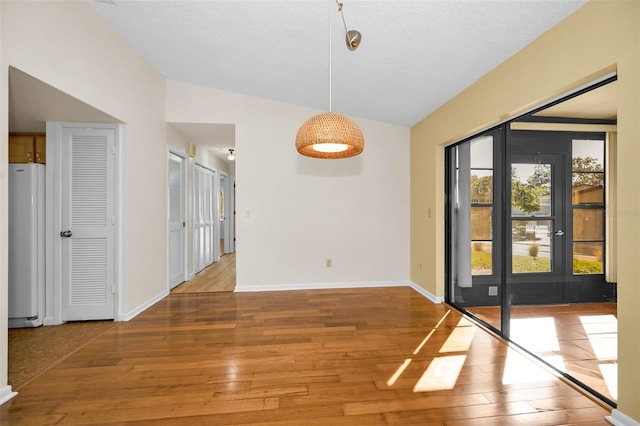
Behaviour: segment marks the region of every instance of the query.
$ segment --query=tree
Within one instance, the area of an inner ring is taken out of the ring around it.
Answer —
[[[480,203],[492,203],[493,175],[481,176],[471,175],[471,186],[470,188],[471,202]]]
[[[515,168],[511,168],[511,179],[512,183],[511,187],[512,191],[511,196],[512,205],[527,214],[530,214],[539,211],[541,207],[541,196],[545,195],[550,193],[551,179],[551,168],[547,165],[537,165],[534,170],[534,173],[528,178],[526,182],[522,182],[518,176]],[[538,251],[538,247],[536,242],[535,224],[533,224],[533,243],[529,249],[532,257],[536,259]]]
[[[518,176],[514,167],[511,171],[512,189],[512,205],[525,213],[530,214],[540,210],[541,205],[540,201],[540,197],[550,192],[551,176],[550,168],[547,166],[537,165],[533,174],[528,178],[526,182],[522,182]]]
[[[578,187],[584,185],[589,186],[602,187],[604,184],[604,175],[602,166],[597,158],[589,157],[576,157],[572,159],[572,182],[573,187]]]

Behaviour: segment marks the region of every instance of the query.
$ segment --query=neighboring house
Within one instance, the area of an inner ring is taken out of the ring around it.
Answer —
[[[315,110],[163,79],[138,53],[85,2],[4,2],[0,3],[1,106],[0,135],[0,301],[0,401],[10,389],[7,380],[7,205],[7,158],[9,66],[14,67],[127,124],[126,166],[125,257],[119,314],[124,319],[167,291],[166,178],[167,146],[187,149],[167,128],[167,123],[235,123],[239,159],[237,167],[237,286],[255,290],[263,286],[294,285],[414,282],[435,298],[444,296],[444,146],[612,72],[619,73],[618,140],[619,212],[636,212],[620,216],[618,273],[619,315],[619,409],[631,417],[640,420],[640,347],[638,341],[640,290],[640,192],[636,191],[640,176],[640,99],[640,1],[590,2],[410,129],[368,120],[358,120],[368,142],[364,154],[342,168],[338,176],[331,176],[322,162],[301,158],[294,149],[295,132]],[[334,260],[332,269],[325,266],[326,258]]]

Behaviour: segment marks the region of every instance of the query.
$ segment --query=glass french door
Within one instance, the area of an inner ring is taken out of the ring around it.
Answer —
[[[605,231],[604,135],[599,133],[553,132],[545,131],[508,131],[507,167],[510,172],[507,194],[509,237],[506,247],[508,300],[510,305],[551,305],[555,304],[605,302],[612,299],[612,286],[605,282],[604,269]]]
[[[552,304],[563,303],[566,263],[565,253],[566,227],[564,200],[564,155],[555,153],[515,153],[510,156],[509,166],[510,179],[507,192],[509,211],[508,227],[510,231],[506,247],[507,279],[509,286],[509,305],[534,304]]]

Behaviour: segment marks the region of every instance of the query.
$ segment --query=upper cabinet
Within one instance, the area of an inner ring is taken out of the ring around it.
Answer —
[[[10,133],[9,138],[9,163],[35,163],[46,164],[46,135],[43,133]]]

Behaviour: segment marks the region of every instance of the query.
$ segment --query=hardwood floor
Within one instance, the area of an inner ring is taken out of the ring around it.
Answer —
[[[236,282],[236,253],[229,253],[221,257],[219,262],[213,264],[203,270],[192,279],[177,286],[170,292],[175,293],[189,293],[212,292],[230,292],[234,291]]]
[[[613,401],[617,400],[617,303],[591,303],[585,304],[542,306],[515,306],[511,308],[512,330],[512,340],[554,365]],[[475,307],[468,310],[491,324],[500,324],[500,310],[496,307]]]
[[[23,387],[18,396],[0,408],[0,424],[16,425],[154,424],[223,425],[259,424],[280,425],[497,425],[607,424],[604,419],[608,411],[470,322],[445,304],[433,305],[409,287],[238,293],[171,294],[129,322],[120,323]]]

